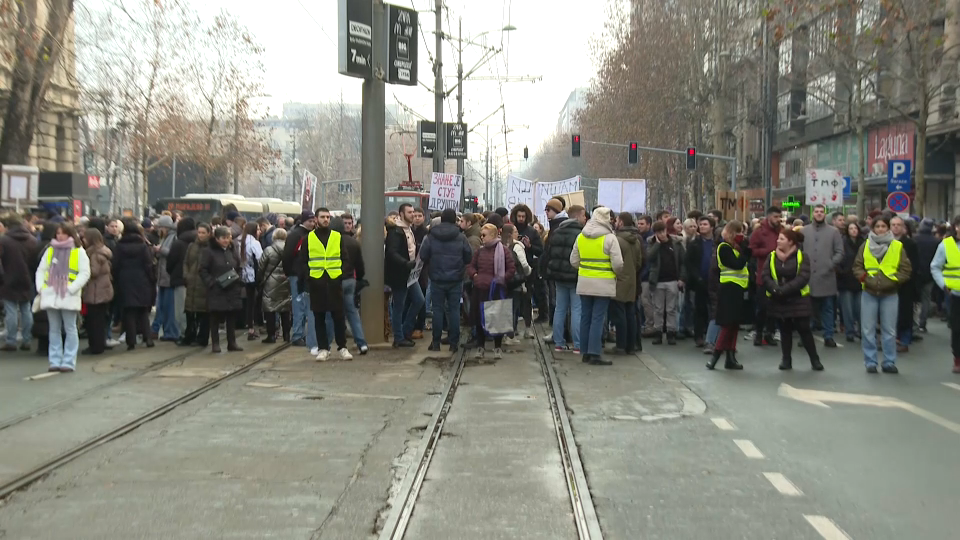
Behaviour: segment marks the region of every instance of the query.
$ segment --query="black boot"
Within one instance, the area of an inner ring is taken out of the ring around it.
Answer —
[[[661,345],[663,342],[663,335],[662,331],[658,331],[654,337],[653,338],[652,344],[657,345]]]
[[[711,359],[707,362],[706,367],[710,370],[714,370],[717,363],[722,353],[722,351],[715,350],[712,354]]]
[[[730,370],[742,370],[743,366],[737,360],[735,355],[735,351],[726,351],[726,356],[724,368]]]
[[[674,332],[668,332],[667,335],[667,341],[668,345],[676,345],[677,343],[677,334]]]
[[[792,358],[788,358],[784,357],[785,358],[782,358],[781,362],[778,367],[779,370],[792,370]]]
[[[820,357],[815,357],[811,358],[811,364],[812,370],[817,371],[823,371],[824,367],[821,362],[819,358]]]

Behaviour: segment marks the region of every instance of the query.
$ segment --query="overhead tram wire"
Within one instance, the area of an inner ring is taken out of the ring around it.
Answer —
[[[319,27],[321,31],[324,35],[330,42],[334,47],[338,46],[336,41],[331,38],[323,26],[317,20],[307,8],[303,3],[302,0],[296,0],[299,5],[312,21]]]

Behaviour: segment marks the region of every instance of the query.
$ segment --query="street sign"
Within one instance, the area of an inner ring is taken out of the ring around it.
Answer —
[[[844,198],[851,197],[852,195],[852,181],[853,181],[852,177],[847,176],[843,178],[845,183],[843,193]]]
[[[417,28],[417,12],[412,9],[393,5],[385,4],[386,13],[387,35],[386,43],[387,51],[386,55],[388,66],[386,72],[386,83],[413,86],[417,85],[417,53],[418,49]]]
[[[887,193],[898,192],[908,192],[912,190],[911,171],[911,160],[889,160],[887,164]]]
[[[423,158],[433,158],[436,147],[436,131],[435,122],[423,120],[417,122],[418,144],[418,157]]]
[[[887,196],[887,205],[890,210],[897,213],[906,212],[909,207],[910,199],[907,193],[900,191],[894,191]]]
[[[467,132],[465,123],[446,123],[446,140],[447,158],[456,159],[467,159]]]
[[[372,2],[368,0],[339,0],[339,8],[338,17],[339,25],[338,70],[340,74],[362,78],[372,77]]]

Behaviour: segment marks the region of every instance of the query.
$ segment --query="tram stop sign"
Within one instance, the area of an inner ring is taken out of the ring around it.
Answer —
[[[890,210],[896,213],[900,213],[907,212],[910,204],[910,199],[907,193],[900,191],[896,191],[889,194],[887,198],[887,205]]]

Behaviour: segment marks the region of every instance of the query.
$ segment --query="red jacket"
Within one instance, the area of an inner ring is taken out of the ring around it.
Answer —
[[[499,241],[492,247],[483,246],[474,253],[472,260],[467,267],[467,275],[472,278],[474,287],[479,289],[484,290],[489,288],[494,278],[494,260],[495,254],[494,249],[501,249],[504,253],[504,268],[505,266],[504,284],[510,281],[516,271],[514,261],[510,251]],[[475,278],[473,274],[477,274]]]
[[[749,245],[752,252],[752,256],[757,260],[757,269],[761,268],[763,264],[768,263],[770,253],[776,250],[781,227],[775,229],[771,227],[768,219],[762,220],[759,228],[751,234]],[[756,273],[756,284],[763,286],[762,274],[764,273],[758,270]]]

